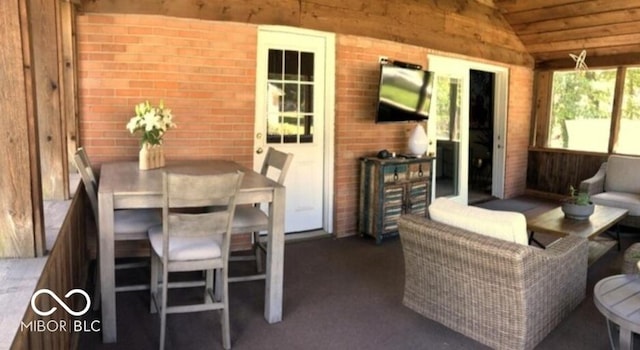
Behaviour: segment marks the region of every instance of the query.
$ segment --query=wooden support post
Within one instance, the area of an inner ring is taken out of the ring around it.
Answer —
[[[69,191],[68,168],[65,132],[66,121],[62,114],[61,98],[64,88],[61,83],[62,59],[62,45],[58,45],[60,41],[60,14],[59,1],[29,0],[30,12],[29,20],[32,42],[36,100],[39,130],[40,156],[43,198],[47,200],[65,200],[69,198]]]
[[[0,55],[0,96],[0,110],[4,121],[0,139],[0,149],[5,153],[0,170],[0,258],[43,256],[45,248],[45,244],[40,176],[37,117],[34,98],[34,77],[32,69],[32,49],[28,0],[0,1],[0,39],[3,45]]]

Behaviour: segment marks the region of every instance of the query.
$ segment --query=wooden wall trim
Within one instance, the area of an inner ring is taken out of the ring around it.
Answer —
[[[252,0],[237,2],[225,0],[202,0],[195,2],[186,2],[182,0],[82,0],[81,11],[88,13],[144,14],[257,24],[283,25],[387,40],[514,65],[533,67],[533,60],[502,15],[495,7],[474,0],[440,1],[431,0],[418,2],[406,0],[391,1],[381,0],[312,0],[272,0],[268,1]]]

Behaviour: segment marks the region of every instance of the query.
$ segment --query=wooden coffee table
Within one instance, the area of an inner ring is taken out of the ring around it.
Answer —
[[[529,243],[533,242],[544,248],[544,246],[534,238],[534,233],[543,233],[561,236],[574,235],[586,238],[592,240],[602,233],[607,231],[616,224],[616,232],[615,231],[618,248],[620,250],[620,244],[619,233],[617,225],[627,214],[629,210],[599,205],[595,205],[594,213],[586,220],[577,220],[565,218],[560,206],[537,215],[531,218],[527,219],[527,229],[530,233],[529,239]]]

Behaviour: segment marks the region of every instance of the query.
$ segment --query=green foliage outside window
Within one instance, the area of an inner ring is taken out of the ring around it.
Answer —
[[[562,72],[554,72],[548,144],[549,147],[586,151],[607,152],[608,148],[615,90],[617,69],[591,69],[585,72],[570,71]],[[617,145],[614,146],[614,152],[630,154],[640,154],[640,140],[635,135],[640,135],[640,68],[627,68],[626,73],[621,110],[621,119]]]

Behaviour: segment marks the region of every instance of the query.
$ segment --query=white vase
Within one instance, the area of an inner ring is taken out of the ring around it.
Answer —
[[[411,132],[408,141],[408,148],[411,154],[417,156],[423,156],[427,152],[428,146],[428,138],[425,129],[420,121]]]
[[[141,148],[139,154],[139,169],[143,170],[159,168],[165,165],[164,153],[163,149],[161,145],[151,145],[147,143],[144,143]]]
[[[150,159],[150,155],[149,144],[145,143],[143,143],[139,152],[139,169],[142,170],[150,169],[151,168]]]

